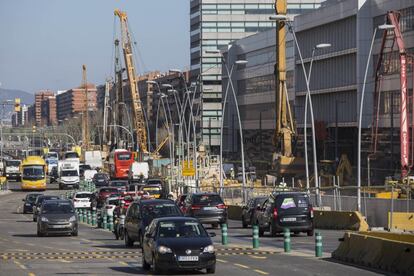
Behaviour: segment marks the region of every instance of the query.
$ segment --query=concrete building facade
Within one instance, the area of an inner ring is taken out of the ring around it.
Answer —
[[[57,111],[57,115],[58,121],[62,121],[66,119],[66,118],[70,118],[77,114],[81,113],[85,111],[85,88],[74,88],[61,93],[56,96]],[[96,86],[92,84],[88,84],[88,111],[97,111],[97,91]]]
[[[199,133],[199,140],[214,152],[216,152],[220,143],[219,138],[219,129],[222,112],[222,75],[221,66],[222,60],[219,55],[205,53],[210,50],[226,49],[231,42],[275,27],[275,22],[269,21],[269,16],[275,14],[274,4],[275,0],[264,0],[260,1],[254,0],[190,0],[190,23],[191,75],[192,81],[199,81],[200,87],[198,97],[201,99],[197,102],[201,105],[201,115],[198,122]],[[314,9],[319,7],[322,1],[314,0],[292,0],[288,2],[288,14],[296,14]]]
[[[45,91],[40,91],[35,93],[34,112],[35,112],[34,117],[35,124],[38,126],[43,126],[47,125],[46,118],[42,116],[45,112],[42,112],[42,102],[48,98],[50,96],[54,96],[54,92],[47,90],[43,90]]]

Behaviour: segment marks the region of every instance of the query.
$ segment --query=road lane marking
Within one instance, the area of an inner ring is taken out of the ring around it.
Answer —
[[[249,269],[250,269],[250,267],[242,264],[236,263],[234,263],[234,265],[242,268]]]
[[[123,265],[128,266],[128,264],[127,263],[123,261],[118,261],[120,262],[118,263]]]
[[[25,270],[27,270],[27,268],[19,262],[18,261],[14,261],[14,263],[22,269]]]
[[[254,271],[260,274],[264,275],[268,275],[270,274],[266,272],[258,269],[254,269]]]
[[[29,274],[28,272],[28,276],[37,276],[35,274],[30,272]]]
[[[250,258],[257,259],[267,259],[267,257],[265,256],[249,256]]]
[[[229,262],[221,259],[215,259],[219,262],[223,263],[227,263]]]

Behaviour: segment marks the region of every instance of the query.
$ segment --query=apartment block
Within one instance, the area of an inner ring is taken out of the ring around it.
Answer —
[[[85,101],[86,103],[85,94],[85,88],[74,88],[60,93],[56,95],[57,117],[58,121],[62,121],[66,119],[66,118],[70,118],[85,111]],[[87,88],[88,98],[87,104],[89,112],[97,110],[97,90],[95,84],[88,84]]]

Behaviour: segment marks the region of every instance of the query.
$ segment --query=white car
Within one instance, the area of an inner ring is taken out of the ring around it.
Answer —
[[[90,200],[93,195],[92,193],[88,192],[76,192],[73,198],[74,207],[77,208],[90,208],[91,206],[91,200]]]
[[[84,173],[84,180],[87,181],[92,181],[93,177],[97,172],[96,170],[85,170]]]
[[[104,204],[102,208],[102,214],[105,212],[107,216],[113,216],[114,212],[115,209],[118,203],[119,199],[118,195],[117,197],[109,197],[106,199]]]

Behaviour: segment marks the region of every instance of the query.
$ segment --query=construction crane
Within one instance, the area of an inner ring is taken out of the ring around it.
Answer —
[[[82,65],[82,84],[81,86],[84,90],[84,104],[82,118],[82,137],[84,150],[88,150],[89,148],[89,144],[90,140],[89,135],[89,118],[88,91],[87,76],[86,69],[86,65]]]
[[[397,45],[400,64],[399,70],[401,91],[400,92],[400,152],[401,174],[401,178],[406,177],[414,164],[414,147],[410,141],[414,136],[414,112],[410,122],[410,120],[408,115],[410,103],[414,108],[414,98],[408,96],[407,79],[407,67],[410,63],[413,67],[413,57],[408,55],[407,54],[405,45],[399,23],[400,15],[397,11],[389,11],[386,16],[387,24],[393,25],[393,30],[384,29],[380,51],[378,58],[375,75],[374,111],[373,117],[372,140],[372,155],[377,153],[379,118],[379,107],[383,77],[382,77],[383,73],[387,73],[389,61],[386,60],[385,55],[386,53],[391,59],[393,50],[395,44]],[[409,130],[410,126],[413,132],[410,136]],[[389,31],[394,32],[390,35]],[[393,118],[393,114],[391,114],[391,118]]]
[[[118,16],[120,20],[121,32],[121,44],[123,51],[124,59],[127,75],[129,86],[129,90],[131,98],[132,104],[132,115],[133,125],[135,129],[138,143],[138,151],[142,153],[147,154],[148,153],[147,142],[147,137],[146,126],[143,113],[142,104],[139,95],[138,87],[137,83],[136,74],[132,49],[131,37],[130,33],[128,29],[128,19],[126,13],[116,9],[114,12],[115,16]]]
[[[299,170],[297,163],[303,163],[303,159],[294,156],[294,142],[297,137],[288,96],[286,77],[286,22],[278,21],[276,31],[276,47],[277,52],[275,68],[276,88],[276,94],[275,98],[276,108],[276,126],[273,141],[276,151],[273,155],[273,168],[277,176],[294,176],[301,173],[304,170]],[[286,16],[287,10],[287,0],[275,0],[275,6],[276,14]]]

